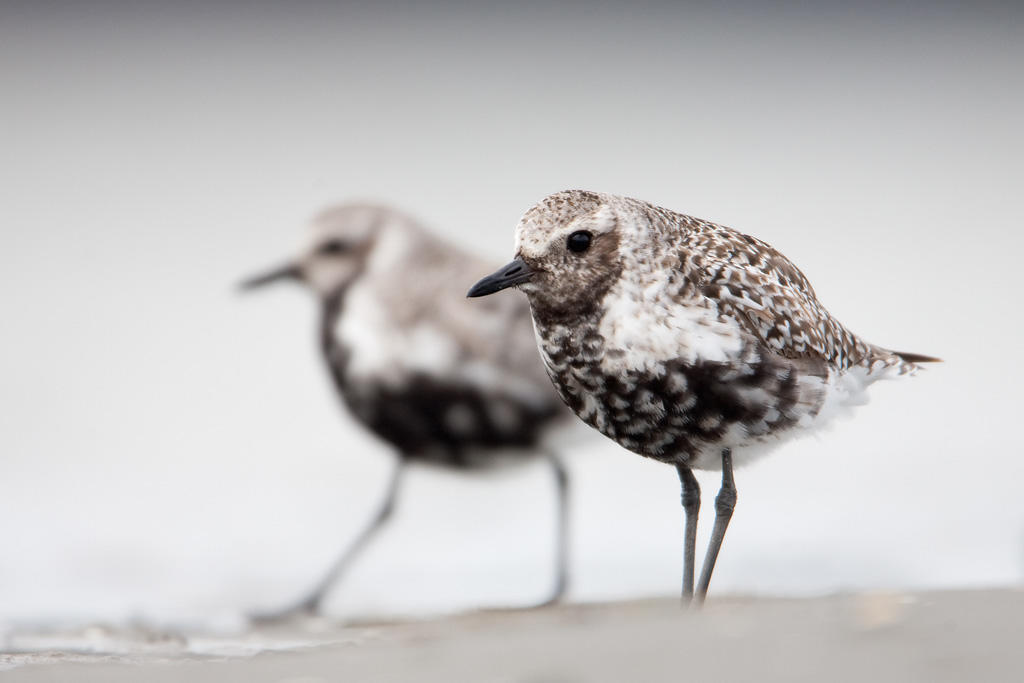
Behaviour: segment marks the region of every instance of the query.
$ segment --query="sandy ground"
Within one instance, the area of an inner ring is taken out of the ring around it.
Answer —
[[[1024,681],[1024,590],[991,590],[911,594],[876,594],[805,599],[715,598],[701,613],[681,612],[676,601],[667,599],[509,611],[485,611],[426,621],[341,626],[320,621],[306,621],[229,636],[160,633],[140,628],[115,630],[98,627],[64,633],[25,629],[6,635],[3,681],[231,681],[309,683],[320,681],[481,681],[539,683],[640,680],[875,681]]]

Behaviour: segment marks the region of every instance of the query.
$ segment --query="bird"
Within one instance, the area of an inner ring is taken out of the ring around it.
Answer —
[[[319,347],[337,395],[355,420],[393,448],[398,457],[382,502],[363,531],[349,544],[319,582],[295,604],[274,612],[255,615],[257,620],[272,621],[320,613],[326,594],[394,513],[402,473],[408,463],[428,463],[458,471],[469,471],[540,454],[550,465],[557,491],[556,564],[555,587],[544,604],[558,601],[567,590],[568,470],[556,452],[544,443],[547,433],[573,418],[552,389],[535,348],[528,306],[524,300],[496,300],[488,307],[471,306],[462,295],[466,274],[492,265],[439,238],[410,216],[389,206],[369,203],[348,203],[327,208],[312,219],[307,244],[296,259],[243,281],[241,289],[248,291],[286,280],[304,284],[319,301]]]
[[[584,422],[629,451],[674,466],[681,482],[684,517],[682,603],[702,605],[737,498],[733,467],[750,462],[785,441],[823,426],[838,414],[866,400],[866,388],[879,379],[913,375],[924,364],[940,360],[920,354],[893,351],[866,342],[843,326],[819,301],[808,279],[791,261],[767,243],[733,229],[628,197],[573,189],[549,195],[526,212],[515,229],[515,259],[474,285],[467,296],[480,297],[512,287],[522,290],[530,304],[537,344],[548,374],[560,397]],[[711,536],[695,590],[695,545],[701,493],[694,469],[722,472]]]

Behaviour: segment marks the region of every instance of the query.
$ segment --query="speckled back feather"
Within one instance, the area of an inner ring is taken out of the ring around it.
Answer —
[[[616,198],[647,217],[652,229],[664,243],[678,245],[674,252],[680,261],[672,265],[687,280],[679,286],[679,301],[688,301],[696,293],[714,302],[720,315],[731,318],[745,331],[776,353],[788,358],[819,358],[840,371],[857,365],[867,368],[893,367],[901,374],[914,371],[916,363],[937,361],[921,354],[899,353],[868,343],[847,329],[825,309],[818,299],[810,282],[795,264],[773,247],[763,241],[730,228],[633,199]],[[599,196],[594,193],[585,192],[591,202]]]

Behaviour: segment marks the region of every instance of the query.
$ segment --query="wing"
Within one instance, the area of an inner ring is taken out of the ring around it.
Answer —
[[[757,239],[721,226],[705,224],[707,228],[696,233],[701,245],[695,245],[693,263],[698,269],[702,293],[717,303],[720,313],[734,319],[744,331],[760,341],[771,351],[788,358],[818,358],[843,368],[860,363],[882,351],[868,344],[844,328],[819,302],[808,280],[792,262],[771,246]]]

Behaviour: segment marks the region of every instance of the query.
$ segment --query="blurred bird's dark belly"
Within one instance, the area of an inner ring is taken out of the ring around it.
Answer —
[[[441,379],[424,373],[407,373],[400,381],[351,376],[349,372],[350,350],[336,341],[333,331],[340,308],[339,302],[327,310],[322,321],[321,347],[335,387],[346,406],[355,418],[380,438],[395,447],[401,458],[463,468],[489,465],[505,449],[524,449],[536,446],[541,434],[551,421],[564,415],[564,410],[552,394],[550,401],[539,404],[527,402],[502,391],[500,387],[482,388]]]
[[[403,458],[459,467],[483,466],[489,463],[489,452],[510,448],[529,448],[535,446],[543,429],[559,410],[557,405],[532,406],[500,392],[486,394],[471,387],[445,383],[425,375],[411,375],[401,386],[367,383],[344,382],[340,388],[344,401],[355,417],[379,437],[394,446]]]

